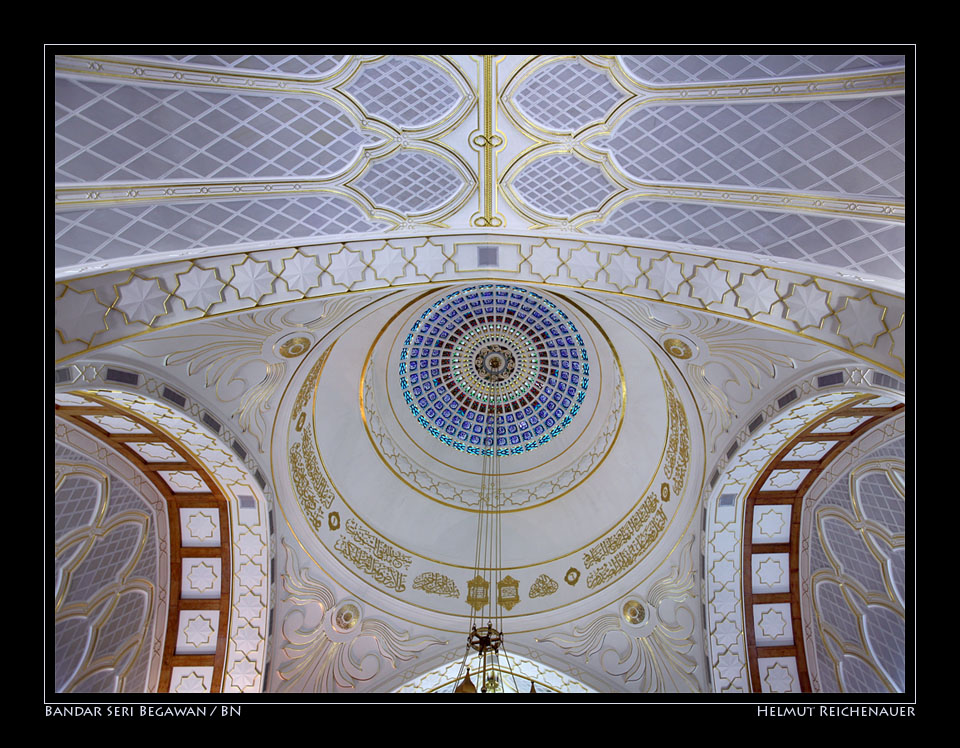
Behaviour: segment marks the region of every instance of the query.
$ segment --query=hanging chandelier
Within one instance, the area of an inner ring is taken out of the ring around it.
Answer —
[[[502,452],[494,435],[493,447],[482,451],[481,485],[474,562],[474,577],[468,581],[467,603],[470,607],[470,620],[465,652],[453,693],[494,693],[520,690],[518,681],[506,649],[503,628],[503,611],[511,609],[519,600],[518,580],[502,573],[502,494],[500,461]],[[476,375],[483,383],[483,394],[486,423],[502,428],[503,416],[503,383],[509,381],[516,368],[516,358],[510,347],[497,340],[491,340],[477,349],[472,362]],[[530,692],[535,693],[534,683],[530,680]]]

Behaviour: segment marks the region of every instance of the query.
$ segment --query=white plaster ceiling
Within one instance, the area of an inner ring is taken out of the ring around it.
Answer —
[[[463,455],[436,440],[403,407],[398,371],[403,338],[417,318],[446,293],[495,279],[544,294],[574,319],[597,371],[580,415],[553,442],[515,458],[529,476],[506,484],[518,491],[517,524],[505,527],[507,563],[520,579],[525,604],[511,614],[525,654],[601,690],[703,690],[710,679],[694,585],[701,492],[731,443],[757,413],[794,385],[809,396],[816,372],[843,369],[847,382],[863,382],[872,365],[903,376],[905,117],[903,56],[845,52],[833,55],[425,56],[238,54],[63,55],[54,61],[55,185],[58,363],[88,360],[122,365],[168,383],[233,431],[275,490],[275,626],[267,685],[277,690],[392,690],[448,663],[467,610],[463,600],[471,467]],[[633,544],[649,526],[642,499],[668,482],[669,455],[685,438],[687,459],[663,528],[627,558],[597,556],[594,582],[585,563],[593,549]],[[496,277],[479,263],[484,241],[499,247],[499,269]],[[631,595],[646,601],[649,618],[637,623],[624,612]],[[340,661],[330,663],[332,642],[350,643]],[[310,621],[305,600],[332,614]],[[302,502],[308,482],[318,503]],[[381,568],[362,553],[377,549]]]
[[[466,55],[162,55],[59,55],[54,63],[56,220],[56,265],[61,271],[179,253],[213,252],[217,247],[404,231],[419,223],[448,228],[548,229],[726,250],[818,265],[902,283],[905,264],[905,79],[903,55],[842,52],[836,54],[660,55],[499,57],[484,74],[483,59]],[[477,122],[484,114],[490,118],[489,134]]]

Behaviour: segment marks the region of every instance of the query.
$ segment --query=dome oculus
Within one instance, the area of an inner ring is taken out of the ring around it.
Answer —
[[[589,362],[583,340],[573,322],[557,305],[531,290],[505,285],[481,285],[452,292],[429,307],[412,326],[400,350],[399,383],[405,401],[422,426],[446,445],[473,454],[491,455],[495,446],[501,456],[521,454],[551,441],[570,423],[584,401],[589,381]]]

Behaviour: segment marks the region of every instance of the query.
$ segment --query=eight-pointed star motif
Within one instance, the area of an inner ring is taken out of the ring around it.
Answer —
[[[318,266],[314,257],[298,254],[293,257],[283,261],[283,270],[280,276],[287,284],[288,289],[305,293],[314,287],[320,284],[319,277],[322,272]]]
[[[772,639],[777,639],[785,635],[787,625],[780,610],[768,609],[762,613],[758,623],[758,627],[765,637]]]
[[[785,300],[789,311],[789,318],[795,322],[801,329],[811,326],[819,326],[821,321],[829,312],[827,305],[827,293],[818,288],[814,282],[803,285],[794,285],[790,296]]]
[[[427,240],[425,244],[416,248],[414,263],[417,269],[417,274],[424,276],[432,280],[436,276],[443,272],[448,259],[446,255],[442,252],[442,247]]]
[[[742,276],[741,282],[737,289],[737,293],[741,307],[754,314],[763,313],[770,313],[771,307],[777,302],[779,297],[776,292],[776,283],[768,278],[760,271],[755,274]]]
[[[885,308],[875,303],[869,295],[859,299],[848,297],[843,307],[836,315],[840,323],[838,335],[847,339],[853,348],[863,345],[873,346],[878,336],[884,332],[883,319]]]
[[[251,299],[256,303],[265,295],[272,291],[274,278],[268,263],[256,261],[249,257],[239,265],[234,266],[234,276],[230,283],[237,291],[240,297]]]
[[[740,658],[733,651],[729,651],[719,657],[717,665],[722,677],[731,681],[739,677],[743,671],[744,665]]]
[[[256,666],[245,657],[233,662],[229,670],[230,677],[234,686],[242,690],[249,688],[258,682],[259,675],[256,670]]]
[[[250,625],[244,625],[238,629],[234,637],[234,641],[238,650],[245,653],[256,651],[262,642],[263,638],[258,629]]]
[[[179,693],[203,693],[207,691],[207,687],[205,679],[200,675],[192,671],[183,675],[180,679],[171,689],[172,692]]]
[[[212,304],[222,300],[221,292],[224,285],[219,279],[215,270],[194,266],[188,272],[177,275],[178,285],[175,292],[188,308],[198,308],[205,312]]]
[[[597,252],[586,248],[585,245],[571,250],[569,259],[565,263],[572,280],[582,285],[586,284],[587,282],[595,280],[599,272]]]
[[[207,644],[210,640],[211,636],[215,633],[212,622],[202,615],[198,615],[190,621],[183,631],[185,641],[194,646],[201,646]]]
[[[106,329],[105,317],[107,310],[99,301],[94,291],[78,292],[71,288],[67,288],[63,295],[57,302],[57,308],[56,325],[64,342],[67,343],[75,340],[90,345],[94,336],[99,332]],[[82,333],[86,337],[80,337]]]
[[[791,692],[793,684],[793,679],[788,670],[785,666],[778,662],[767,669],[764,679],[772,692]]]
[[[217,574],[212,566],[204,562],[201,562],[193,566],[187,576],[191,588],[198,592],[205,592],[213,589],[217,579]]]
[[[191,537],[197,540],[207,540],[212,539],[217,528],[215,524],[207,514],[198,513],[191,516],[187,523],[187,528]]]
[[[611,255],[607,265],[605,271],[610,282],[619,287],[621,290],[635,286],[639,275],[639,267],[637,258],[633,256],[625,250]]]
[[[763,536],[769,538],[774,537],[780,533],[783,528],[785,521],[784,515],[776,510],[776,508],[771,508],[762,513],[757,522],[757,526]]]
[[[167,292],[162,290],[157,279],[142,279],[134,276],[128,284],[118,287],[118,293],[119,299],[116,306],[124,315],[128,322],[140,321],[147,325],[151,325],[156,318],[165,312],[165,301],[168,296]]]
[[[252,563],[245,563],[239,568],[238,575],[241,584],[254,592],[265,585],[266,580],[266,576],[263,570],[258,566]]]
[[[337,252],[331,253],[329,257],[330,261],[326,271],[331,275],[335,283],[350,287],[357,282],[363,279],[366,266],[363,261],[362,253],[349,250],[345,246],[341,246]]]
[[[394,282],[405,275],[405,269],[408,262],[402,251],[402,248],[387,245],[373,251],[373,257],[372,266],[377,277],[389,283]]]
[[[545,243],[531,248],[528,260],[532,273],[538,276],[544,281],[557,274],[560,264],[559,251],[555,248]]]
[[[773,586],[780,583],[783,577],[784,570],[777,559],[767,558],[762,561],[758,566],[756,572],[756,577],[760,584],[766,586]]]
[[[726,271],[721,270],[715,266],[697,267],[695,275],[691,282],[695,293],[705,305],[722,302],[724,296],[730,289]]]
[[[651,290],[658,292],[663,297],[677,292],[681,283],[685,280],[682,270],[682,265],[668,256],[651,262],[650,268],[647,272],[648,284]]]

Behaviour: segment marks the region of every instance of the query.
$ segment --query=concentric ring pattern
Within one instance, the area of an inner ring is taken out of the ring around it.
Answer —
[[[399,385],[408,407],[424,428],[450,447],[473,454],[492,455],[495,445],[500,456],[522,454],[550,442],[571,422],[585,399],[589,378],[589,361],[583,339],[569,316],[550,300],[530,290],[512,285],[477,285],[451,292],[428,308],[413,325],[400,350]]]

